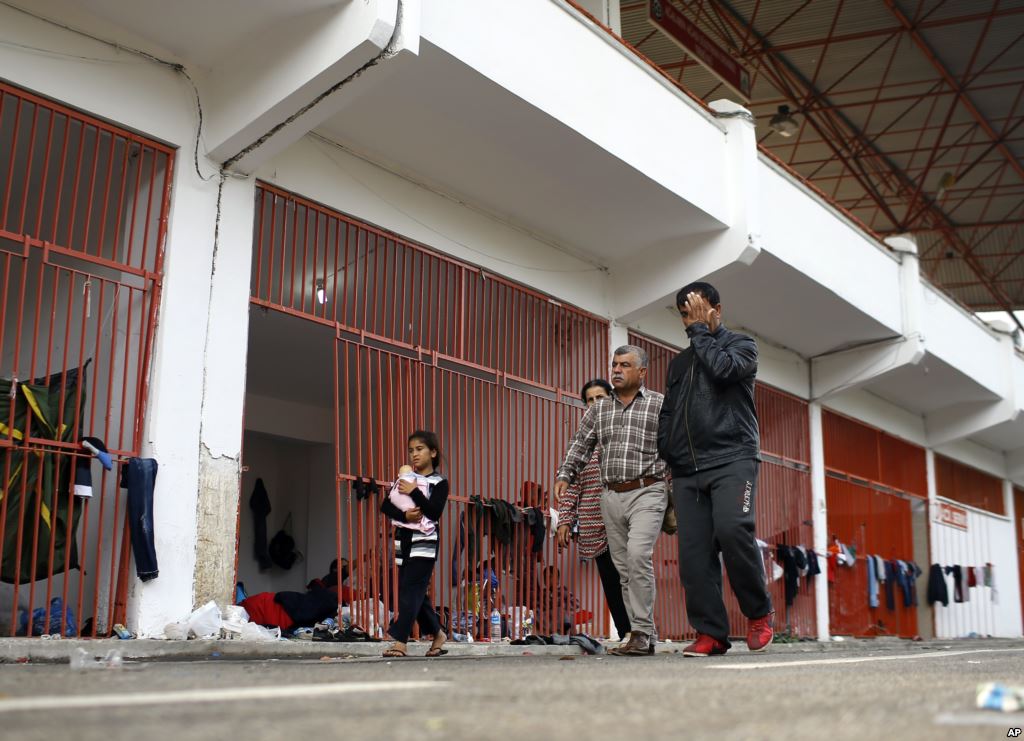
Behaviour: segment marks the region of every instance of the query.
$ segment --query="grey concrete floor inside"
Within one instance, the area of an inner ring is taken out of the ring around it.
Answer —
[[[976,686],[989,680],[1024,685],[1024,642],[977,642],[869,644],[825,651],[786,651],[757,655],[741,651],[710,659],[685,659],[675,652],[640,658],[531,656],[414,658],[393,661],[378,658],[131,660],[118,669],[72,671],[67,664],[0,664],[0,736],[4,739],[94,739],[255,741],[261,739],[659,739],[664,738],[793,739],[1006,739],[1009,729],[1024,725],[1024,713],[1006,714],[974,709]]]

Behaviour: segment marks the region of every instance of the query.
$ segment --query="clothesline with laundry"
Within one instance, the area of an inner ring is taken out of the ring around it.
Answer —
[[[995,580],[994,565],[989,561],[983,566],[965,566],[958,564],[950,565],[932,564],[929,571],[927,599],[931,605],[940,602],[944,607],[949,605],[949,588],[947,577],[953,579],[953,603],[961,603],[970,602],[970,589],[986,587],[990,589],[991,603],[998,604],[999,596]]]

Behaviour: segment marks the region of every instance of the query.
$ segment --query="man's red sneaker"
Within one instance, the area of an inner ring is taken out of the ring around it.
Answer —
[[[751,652],[761,652],[767,649],[772,642],[774,634],[773,627],[774,611],[760,618],[750,620],[747,635],[747,643],[748,647]]]
[[[683,655],[687,657],[705,657],[725,654],[729,646],[725,643],[705,634],[698,634],[696,641],[688,645],[683,651]]]

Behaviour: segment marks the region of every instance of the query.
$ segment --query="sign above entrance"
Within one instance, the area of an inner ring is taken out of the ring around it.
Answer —
[[[728,53],[718,45],[668,0],[648,0],[648,19],[651,24],[663,32],[689,55],[746,102],[750,102],[751,84],[749,72]]]
[[[937,515],[937,521],[942,524],[965,531],[968,529],[967,518],[967,510],[944,502],[938,502],[939,508]]]

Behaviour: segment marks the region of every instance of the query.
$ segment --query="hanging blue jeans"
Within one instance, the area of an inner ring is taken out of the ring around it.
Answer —
[[[128,490],[128,513],[131,541],[138,578],[143,581],[150,581],[159,575],[154,543],[153,516],[153,495],[158,466],[155,459],[130,458],[122,469],[121,487]]]
[[[868,599],[869,607],[874,608],[879,607],[879,586],[876,574],[876,562],[874,556],[868,555],[866,558],[868,573]]]

